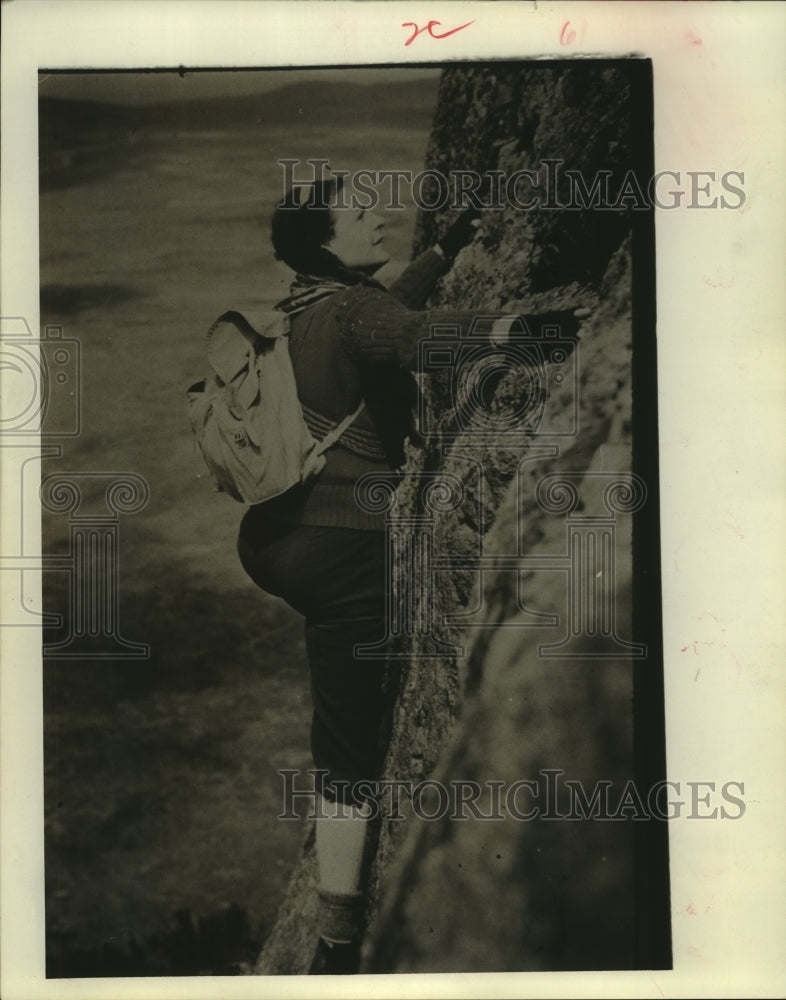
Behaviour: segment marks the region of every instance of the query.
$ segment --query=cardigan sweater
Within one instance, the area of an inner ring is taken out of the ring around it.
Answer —
[[[447,269],[443,256],[431,249],[411,263],[389,289],[362,284],[342,288],[291,318],[290,353],[300,400],[307,414],[310,409],[337,424],[363,400],[367,403],[352,426],[380,444],[377,460],[352,450],[350,438],[340,440],[325,453],[326,465],[320,474],[305,486],[299,485],[255,508],[274,519],[310,525],[384,531],[386,514],[361,510],[354,498],[354,485],[361,476],[373,472],[388,473],[404,462],[403,441],[412,431],[409,419],[417,388],[410,372],[417,369],[419,341],[428,336],[432,324],[449,325],[458,333],[470,330],[476,312],[422,310],[438,277]]]

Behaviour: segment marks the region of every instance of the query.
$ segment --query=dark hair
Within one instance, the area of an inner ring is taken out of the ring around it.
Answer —
[[[324,245],[332,239],[335,230],[329,202],[330,197],[340,190],[342,178],[315,183],[305,203],[298,206],[292,192],[288,193],[283,205],[277,207],[272,217],[271,236],[276,258],[284,262],[297,273],[320,277],[334,278],[348,284],[368,283],[369,279],[363,273],[346,268],[337,256],[326,249]]]

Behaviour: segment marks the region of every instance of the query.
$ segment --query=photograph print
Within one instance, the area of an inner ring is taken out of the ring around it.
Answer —
[[[40,71],[39,100],[41,344],[46,393],[39,482],[42,521],[47,974],[48,978],[671,969],[667,824],[676,803],[666,780],[660,573],[654,209],[669,202],[671,178],[654,176],[651,62],[631,57],[276,70]]]

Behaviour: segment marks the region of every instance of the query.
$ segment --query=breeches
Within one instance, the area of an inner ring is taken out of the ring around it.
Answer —
[[[385,532],[292,524],[263,518],[260,511],[251,508],[241,523],[237,549],[245,571],[261,589],[284,600],[305,618],[305,641],[310,672],[313,706],[311,746],[315,769],[328,772],[317,784],[329,797],[348,798],[341,784],[376,779],[381,750],[380,741],[384,710],[382,691],[384,661],[355,657],[355,645],[377,643],[385,636],[386,604]]]

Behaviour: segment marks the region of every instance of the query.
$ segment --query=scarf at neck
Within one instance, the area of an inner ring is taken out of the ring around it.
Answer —
[[[374,279],[362,276],[355,272],[347,272],[349,276],[353,275],[360,280],[352,281],[343,281],[338,278],[329,278],[298,273],[290,286],[290,296],[275,305],[274,310],[283,312],[290,315],[300,312],[324,298],[335,293],[361,283],[367,286],[384,290],[384,286]]]
[[[290,292],[289,296],[274,306],[275,310],[292,315],[305,309],[326,297],[350,286],[346,283],[336,280],[301,274],[298,274],[290,286]]]

